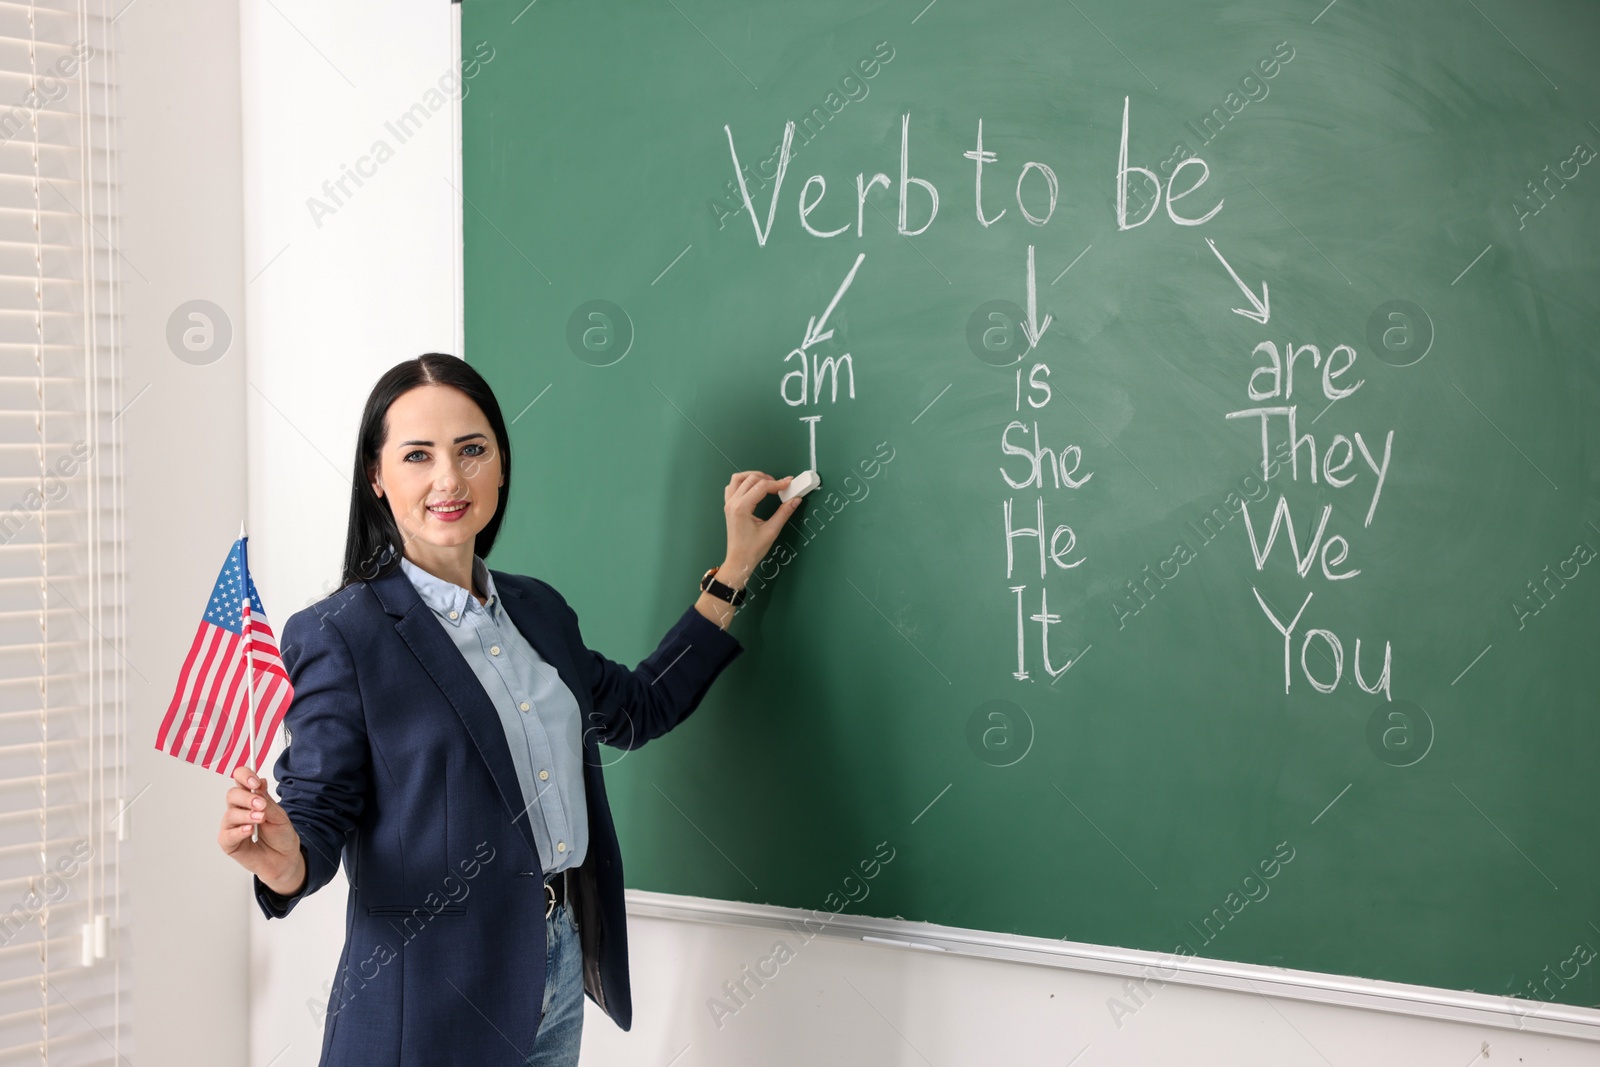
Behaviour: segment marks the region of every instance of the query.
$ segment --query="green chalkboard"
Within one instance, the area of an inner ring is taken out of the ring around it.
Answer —
[[[736,469],[822,474],[733,626],[746,651],[680,730],[632,754],[605,750],[630,887],[887,917],[1600,1006],[1600,560],[1600,268],[1600,100],[1594,75],[1600,8],[1577,3],[1321,3],[759,2],[576,3],[470,0],[463,7],[466,357],[490,378],[513,422],[516,492],[493,564],[546,577],[576,606],[590,645],[632,663],[649,651],[723,550],[721,488]]]

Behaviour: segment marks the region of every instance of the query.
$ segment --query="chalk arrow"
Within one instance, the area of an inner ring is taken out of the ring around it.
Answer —
[[[1223,257],[1213,241],[1207,237],[1206,242],[1237,285],[1243,292],[1255,310],[1237,308],[1231,309],[1236,313],[1265,325],[1269,318],[1269,299],[1267,282],[1263,281],[1261,299],[1257,298]]]
[[[1027,305],[1026,309],[1027,319],[1022,325],[1023,330],[1029,341],[1030,350],[1035,347],[1053,320],[1047,312],[1041,324],[1037,317],[1036,302],[1035,247],[1029,244],[1027,254],[1027,276],[1026,293]]]
[[[802,351],[808,350],[817,344],[832,337],[834,332],[831,328],[825,330],[829,317],[851,284],[856,273],[865,257],[865,253],[859,253],[854,263],[837,291],[820,317],[811,318],[808,322],[804,338],[800,347]]]

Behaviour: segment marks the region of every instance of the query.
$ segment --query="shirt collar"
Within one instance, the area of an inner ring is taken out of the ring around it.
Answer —
[[[483,559],[474,553],[472,567],[474,583],[485,591],[488,600],[481,606],[469,590],[431,574],[405,557],[401,557],[401,567],[423,601],[447,623],[458,626],[467,612],[484,612],[498,620],[500,604],[492,577]]]

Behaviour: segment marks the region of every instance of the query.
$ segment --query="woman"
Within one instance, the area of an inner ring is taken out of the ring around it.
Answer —
[[[727,553],[701,581],[702,592],[640,666],[633,671],[585,647],[575,614],[560,594],[539,579],[486,568],[510,491],[511,452],[499,405],[483,377],[458,358],[430,353],[391,368],[369,395],[360,429],[342,588],[287,619],[281,653],[296,692],[284,720],[290,743],[276,763],[277,803],[250,766],[235,771],[218,839],[223,850],[255,875],[254,892],[267,918],[281,917],[331,879],[342,857],[349,883],[343,948],[330,995],[321,1062],[326,1067],[437,1067],[442,1064],[576,1064],[585,992],[624,1030],[632,1026],[621,862],[596,744],[631,749],[666,732],[687,717],[742,646],[726,630],[747,579],[799,503],[791,498],[764,521],[754,516],[755,505],[790,482],[755,470],[736,473],[724,489]]]

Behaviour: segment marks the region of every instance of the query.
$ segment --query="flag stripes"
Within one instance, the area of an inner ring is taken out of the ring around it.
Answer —
[[[230,776],[235,769],[250,760],[259,769],[262,757],[250,749],[256,737],[262,752],[268,751],[294,695],[273,631],[265,616],[244,562],[244,537],[234,546],[218,580],[206,616],[202,618],[181,669],[173,697],[160,726],[155,747],[178,758]],[[250,713],[250,686],[254,682],[256,713],[252,723]]]

